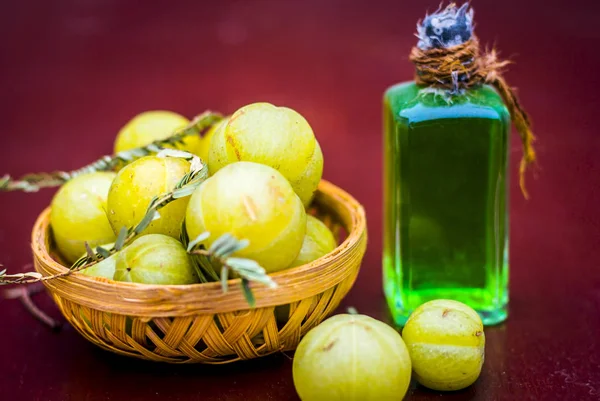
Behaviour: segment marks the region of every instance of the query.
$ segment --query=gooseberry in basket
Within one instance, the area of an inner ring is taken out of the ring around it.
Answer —
[[[132,227],[139,223],[145,215],[149,204],[154,197],[172,191],[175,186],[190,169],[190,163],[182,158],[170,157],[146,156],[129,164],[119,171],[108,192],[107,207],[108,218],[116,234],[124,227]],[[159,210],[160,218],[152,222],[141,234],[148,234],[157,233],[179,238],[189,196],[175,200]]]
[[[96,172],[80,175],[72,179],[62,186],[55,195],[51,203],[51,209],[50,220],[55,242],[60,253],[68,263],[72,263],[85,253],[85,241],[92,247],[114,241],[115,237],[106,213],[108,191],[115,176],[113,172]]]
[[[334,250],[337,244],[332,232],[322,221],[311,215],[307,215],[307,227],[302,246],[299,254],[289,267],[294,267],[310,263]],[[287,305],[275,306],[275,312],[276,318],[279,323],[285,323],[289,317],[290,307],[288,303]]]
[[[296,259],[292,262],[291,267],[298,266],[309,263],[327,254],[335,249],[337,244],[332,232],[324,223],[315,217],[307,215],[307,227],[306,232],[300,252]]]
[[[278,107],[268,103],[255,103],[243,107],[235,112],[226,124],[223,129],[216,131],[211,141],[208,162],[211,175],[225,166],[238,161],[249,161],[263,164],[276,168],[291,184],[305,206],[309,204],[321,178],[323,169],[323,156],[320,147],[308,122],[298,113],[290,108]]]
[[[154,141],[165,139],[173,134],[178,130],[188,125],[190,121],[185,117],[171,111],[159,110],[154,111],[146,111],[135,116],[122,127],[115,140],[114,149],[115,153],[132,149],[148,145]],[[201,138],[198,136],[187,136],[182,143],[175,146],[178,149],[190,152],[196,152],[201,146]]]
[[[411,357],[416,380],[425,387],[436,390],[459,390],[472,384],[479,377],[484,359],[485,338],[482,321],[477,313],[471,308],[461,302],[440,299],[428,302],[421,305],[411,314],[403,330],[402,334],[409,351]]]
[[[254,260],[268,272],[274,272],[286,268],[299,254],[306,230],[306,216],[304,207],[287,180],[276,170],[265,165],[249,162],[238,162],[226,166],[204,182],[192,195],[186,213],[186,226],[189,238],[193,239],[205,232],[210,232],[210,237],[202,243],[209,248],[213,241],[222,235],[228,233],[239,239],[249,240],[249,246],[236,253],[237,256]]]
[[[113,280],[116,268],[116,262],[117,254],[114,254],[87,268],[80,271],[82,274],[93,277],[100,277],[109,279]],[[102,245],[102,247],[106,249],[110,249],[114,244],[110,244],[108,245]],[[81,255],[82,257],[85,255]]]
[[[193,153],[197,155],[206,163],[208,163],[208,158],[210,147],[211,141],[216,131],[223,129],[227,123],[230,117],[225,117],[219,122],[214,124],[209,128],[201,139]]]
[[[185,249],[179,241],[169,236],[158,234],[149,234],[138,238],[122,250],[117,253],[114,280],[119,281],[152,284],[172,285],[197,283],[198,279],[193,266]]]
[[[341,314],[328,319],[308,332],[297,348],[293,362],[293,381],[301,401],[338,401],[355,400],[366,401],[401,400],[407,392],[411,376],[411,361],[406,347],[399,333],[384,323],[364,315]]]

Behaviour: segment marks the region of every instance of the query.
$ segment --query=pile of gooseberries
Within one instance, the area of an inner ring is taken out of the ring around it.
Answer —
[[[190,284],[200,281],[182,239],[192,240],[208,232],[199,245],[209,250],[224,234],[246,242],[234,255],[255,261],[267,274],[311,262],[332,251],[337,245],[329,227],[306,213],[322,175],[323,159],[321,149],[308,122],[294,110],[265,103],[253,103],[214,123],[203,135],[191,135],[167,146],[176,150],[170,153],[156,152],[133,158],[127,163],[119,165],[116,172],[95,172],[79,175],[62,186],[53,200],[50,220],[57,249],[65,262],[73,263],[89,255],[89,249],[113,247],[123,229],[130,231],[147,216],[150,204],[180,185],[181,181],[194,167],[189,156],[197,156],[208,170],[208,177],[186,196],[173,197],[157,211],[156,216],[114,253],[80,272],[89,276],[145,284]],[[118,132],[114,147],[116,153],[130,151],[167,138],[191,123],[187,118],[169,111],[148,111],[135,116]]]

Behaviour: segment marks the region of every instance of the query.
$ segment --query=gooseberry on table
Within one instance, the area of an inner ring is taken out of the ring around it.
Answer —
[[[72,263],[86,252],[85,245],[86,240],[91,247],[114,241],[115,236],[106,213],[108,191],[115,176],[113,172],[95,172],[80,175],[72,179],[62,186],[55,195],[51,203],[50,220],[54,239],[59,252],[67,262]]]
[[[417,381],[424,386],[436,390],[457,390],[467,387],[476,381],[480,374],[484,360],[485,338],[482,320],[474,310],[463,303],[451,300],[440,299],[427,302],[418,307],[409,317],[403,330],[402,335],[407,346],[412,360],[414,375]]]
[[[150,202],[154,197],[172,191],[174,187],[190,169],[190,163],[182,158],[170,157],[146,156],[127,165],[119,171],[108,192],[107,205],[108,218],[115,233],[119,232],[122,227],[132,227],[139,223],[146,213]],[[184,197],[171,202],[159,210],[160,218],[152,222],[141,234],[148,234],[157,233],[179,238],[184,217],[189,197]]]
[[[212,175],[228,164],[240,161],[248,161],[268,165],[279,171],[289,182],[305,206],[309,204],[321,178],[323,169],[323,154],[310,126],[303,116],[290,108],[278,107],[268,103],[253,103],[238,110],[232,115],[222,129],[216,131],[211,141],[208,159],[209,169]]]
[[[345,401],[349,400],[366,401],[401,400],[407,392],[411,376],[411,361],[406,347],[399,333],[384,323],[364,315],[340,314],[328,319],[308,332],[298,345],[293,362],[293,381],[301,401]]]
[[[253,259],[269,273],[285,269],[299,254],[306,230],[306,214],[302,203],[287,180],[277,170],[265,165],[249,162],[237,162],[224,167],[209,178],[192,194],[186,213],[186,227],[189,238],[193,239],[205,232],[210,232],[210,237],[202,242],[207,249],[221,235],[228,233],[241,240],[248,240],[250,245],[236,253],[236,256]]]

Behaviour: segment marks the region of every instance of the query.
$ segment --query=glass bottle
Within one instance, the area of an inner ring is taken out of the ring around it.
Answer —
[[[498,323],[506,319],[508,296],[508,256],[507,165],[510,127],[510,115],[501,97],[492,86],[484,85],[455,93],[443,92],[409,82],[391,86],[384,94],[384,236],[383,269],[384,290],[395,324],[403,326],[412,311],[422,303],[435,299],[452,299],[466,303],[478,312],[486,325]]]

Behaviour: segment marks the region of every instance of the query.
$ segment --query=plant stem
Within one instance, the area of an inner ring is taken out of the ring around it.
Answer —
[[[30,296],[42,292],[43,286],[37,287],[20,287],[9,289],[4,292],[4,297],[7,299],[19,299],[28,312],[30,312],[33,316],[53,330],[60,330],[62,324],[49,316],[35,305],[35,304]]]

